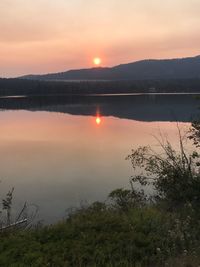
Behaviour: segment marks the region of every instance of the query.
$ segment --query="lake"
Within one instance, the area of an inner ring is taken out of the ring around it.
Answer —
[[[132,148],[137,148],[138,146],[151,145],[155,150],[159,149],[155,137],[161,134],[171,141],[173,145],[177,147],[178,134],[177,123],[183,132],[189,129],[191,120],[198,116],[200,101],[193,95],[132,95],[72,97],[57,96],[45,97],[34,97],[4,98],[0,99],[0,173],[1,185],[0,189],[1,197],[5,196],[7,191],[14,186],[14,209],[20,209],[25,201],[39,206],[38,220],[43,219],[45,223],[52,223],[65,217],[68,208],[78,206],[82,203],[90,203],[97,200],[105,200],[111,190],[121,187],[128,187],[130,177],[133,173],[130,163],[124,159],[130,153]]]

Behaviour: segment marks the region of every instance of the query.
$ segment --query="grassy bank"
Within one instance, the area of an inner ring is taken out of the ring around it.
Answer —
[[[138,203],[133,207],[123,210],[112,201],[112,205],[106,205],[103,203],[95,203],[86,208],[82,208],[73,213],[64,221],[51,226],[39,227],[29,230],[23,230],[16,232],[2,233],[0,245],[0,266],[92,266],[171,266],[199,266],[200,259],[199,255],[200,242],[199,238],[200,228],[199,221],[191,206],[187,206],[178,213],[166,211],[157,206],[151,205],[142,206]]]

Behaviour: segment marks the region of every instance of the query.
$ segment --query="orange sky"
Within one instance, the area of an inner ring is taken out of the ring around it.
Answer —
[[[102,57],[102,66],[112,66],[117,64],[124,63],[146,58],[167,58],[189,56],[200,54],[200,0],[169,0],[165,1],[157,0],[58,0],[0,0],[0,76],[10,77],[30,73],[42,73],[62,71],[74,68],[91,67],[93,57],[97,56]]]

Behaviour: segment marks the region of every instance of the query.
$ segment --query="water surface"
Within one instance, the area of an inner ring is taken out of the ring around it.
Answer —
[[[177,120],[181,129],[185,132],[190,126],[190,122],[198,113],[199,102],[193,95],[143,96],[135,96],[68,98],[60,97],[38,98],[9,98],[0,100],[0,157],[1,197],[10,187],[15,186],[15,208],[21,207],[25,201],[39,205],[39,214],[38,218],[43,219],[47,222],[53,222],[65,216],[67,208],[79,205],[83,201],[91,202],[97,200],[104,200],[110,191],[116,188],[129,186],[129,177],[133,174],[130,163],[124,159],[131,151],[131,149],[142,145],[151,145],[157,150],[155,137],[162,133],[177,147]],[[97,115],[101,117],[101,122],[97,125],[96,120]]]

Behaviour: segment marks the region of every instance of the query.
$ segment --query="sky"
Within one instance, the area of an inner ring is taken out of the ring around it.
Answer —
[[[102,66],[111,66],[143,59],[158,58],[171,58],[193,56],[200,54],[200,0],[83,0],[0,0],[0,77],[14,77],[32,73],[37,74],[64,71],[71,69],[93,67],[93,57],[100,57],[102,60]]]

